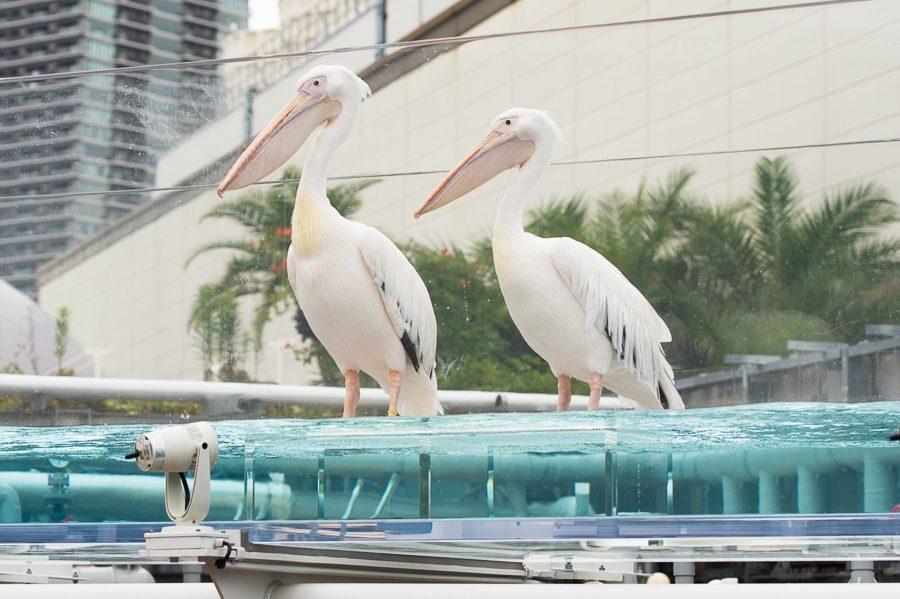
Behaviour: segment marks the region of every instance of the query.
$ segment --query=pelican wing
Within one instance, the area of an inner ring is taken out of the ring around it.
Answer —
[[[420,276],[400,250],[380,231],[370,228],[364,235],[360,243],[362,257],[382,295],[386,311],[403,346],[413,366],[430,378],[434,370],[436,349],[437,325],[429,294]]]
[[[556,269],[584,310],[586,319],[585,327],[594,326],[606,334],[619,357],[631,372],[637,374],[638,378],[655,386],[662,373],[666,372],[671,377],[670,369],[664,357],[659,343],[671,341],[671,334],[665,323],[638,289],[611,263],[598,253],[584,244],[568,238],[560,238],[555,240],[551,256]]]

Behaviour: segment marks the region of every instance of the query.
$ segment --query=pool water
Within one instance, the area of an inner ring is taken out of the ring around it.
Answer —
[[[500,414],[412,418],[363,418],[355,420],[266,420],[214,422],[219,439],[219,460],[213,470],[212,520],[289,520],[547,517],[558,516],[883,513],[900,508],[900,443],[887,440],[900,424],[900,401],[857,404],[784,403],[670,412],[575,412],[563,414]],[[152,426],[98,426],[63,428],[0,427],[0,522],[153,522],[166,520],[161,475],[142,473],[124,457],[138,436]]]

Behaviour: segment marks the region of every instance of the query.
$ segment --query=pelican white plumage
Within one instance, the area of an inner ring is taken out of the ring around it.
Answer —
[[[523,108],[512,108],[495,119],[490,133],[437,187],[415,214],[415,218],[454,201],[509,168],[519,167],[502,200],[495,220],[492,243],[495,269],[510,315],[526,341],[549,365],[558,381],[558,411],[566,411],[571,399],[570,376],[588,382],[590,387],[589,410],[598,406],[603,385],[637,402],[642,407],[679,409],[685,407],[674,385],[672,370],[660,345],[671,340],[670,331],[646,299],[613,264],[588,246],[569,238],[541,238],[523,231],[522,217],[526,196],[548,167],[553,149],[561,136],[558,129],[546,112]]]
[[[344,417],[354,417],[359,398],[359,370],[370,374],[390,396],[389,415],[433,415],[441,413],[434,374],[437,328],[431,301],[424,283],[401,251],[379,230],[344,218],[332,207],[326,195],[326,168],[336,148],[347,138],[354,127],[362,100],[370,93],[367,85],[350,70],[340,66],[315,66],[298,81],[297,94],[249,145],[218,187],[219,195],[257,182],[287,161],[322,124],[304,166],[291,220],[291,245],[287,254],[286,270],[294,292],[311,328],[345,375]]]

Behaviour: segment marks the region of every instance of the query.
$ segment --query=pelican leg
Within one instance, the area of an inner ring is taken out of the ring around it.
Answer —
[[[598,409],[603,386],[602,379],[602,375],[592,372],[590,375],[589,385],[590,391],[588,406],[588,410],[594,410]]]
[[[388,416],[398,416],[397,406],[400,390],[400,372],[392,370],[390,370],[388,376],[388,383],[389,405]]]
[[[557,412],[566,412],[571,402],[571,380],[569,376],[565,375],[560,375],[557,377],[558,387],[558,391]]]
[[[360,397],[359,374],[357,370],[350,369],[344,372],[345,382],[345,398],[342,417],[347,418],[354,418],[356,415],[356,410]]]

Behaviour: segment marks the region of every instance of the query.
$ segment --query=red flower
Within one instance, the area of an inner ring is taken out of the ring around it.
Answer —
[[[447,248],[443,248],[440,253],[441,253],[442,256],[447,257],[451,256],[452,254],[452,252]]]
[[[290,237],[292,233],[292,231],[291,227],[286,227],[282,229],[282,235],[286,237]]]

